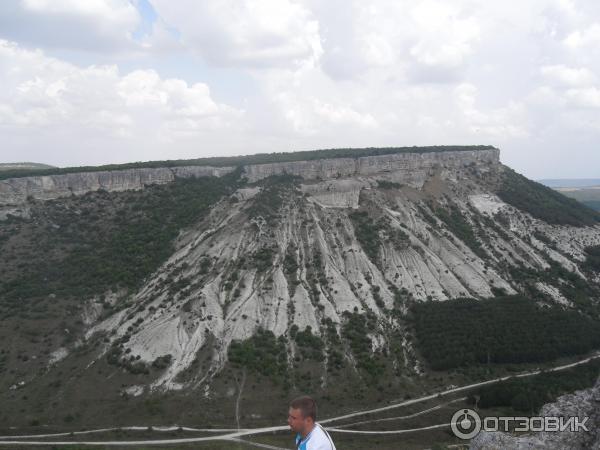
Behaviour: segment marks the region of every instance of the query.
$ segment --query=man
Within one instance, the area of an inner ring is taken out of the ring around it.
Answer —
[[[295,399],[290,403],[288,417],[288,424],[292,431],[296,432],[296,445],[298,450],[336,450],[334,443],[329,435],[316,421],[317,408],[316,403],[311,397],[303,396]]]

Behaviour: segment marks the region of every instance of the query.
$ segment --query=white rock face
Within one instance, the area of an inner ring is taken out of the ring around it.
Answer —
[[[221,176],[232,171],[232,167],[185,166],[170,168],[150,168],[92,172],[72,173],[61,175],[55,175],[14,178],[0,181],[0,207],[6,205],[19,205],[25,203],[28,197],[40,200],[47,200],[76,195],[82,195],[88,192],[103,189],[107,191],[119,191],[143,189],[145,185],[170,183],[177,177]]]
[[[499,164],[499,149],[491,149],[490,150],[429,152],[421,153],[402,153],[386,155],[351,158],[323,159],[311,161],[304,161],[251,165],[244,168],[246,176],[253,182],[272,175],[290,174],[300,176],[306,180],[352,177],[364,175],[369,176],[386,173],[394,174],[389,180],[417,186],[421,186],[431,171],[437,167],[443,167],[449,169],[455,169],[473,164],[480,165]]]
[[[547,257],[553,258],[570,270],[577,270],[577,265],[564,255],[568,252],[581,254],[583,242],[595,242],[600,236],[597,228],[575,234],[572,243],[559,252],[530,237],[526,223],[538,223],[526,214],[512,209],[490,194],[471,194],[473,187],[461,189],[464,172],[438,172],[437,191],[452,191],[467,221],[474,223],[501,210],[510,213],[511,224],[503,229],[484,229],[488,240],[480,242],[481,249],[476,253],[441,221],[431,222],[434,212],[419,199],[430,184],[430,178],[420,188],[376,189],[380,175],[302,182],[295,193],[286,199],[278,215],[270,224],[262,217],[249,219],[247,212],[259,197],[260,187],[244,188],[234,194],[236,203],[224,201],[212,210],[209,217],[184,232],[178,241],[178,249],[134,296],[131,307],[95,326],[93,330],[117,331],[114,338],[129,335],[124,347],[132,355],[147,363],[167,354],[172,355],[172,363],[153,385],[153,389],[180,389],[187,385],[177,376],[191,366],[200,350],[210,343],[213,349],[209,368],[195,374],[190,384],[210,379],[227,361],[227,351],[232,341],[249,339],[260,328],[274,332],[275,336],[288,335],[292,324],[303,330],[309,326],[316,335],[324,335],[323,320],[329,318],[338,329],[345,313],[372,311],[383,326],[389,318],[385,308],[406,308],[395,303],[393,289],[406,290],[417,300],[445,300],[458,297],[492,298],[496,288],[513,295],[517,290],[502,264],[524,265],[538,271],[548,267]],[[400,243],[382,238],[378,261],[368,255],[357,237],[351,214],[359,206],[367,205],[374,221],[383,221],[406,237]],[[537,287],[549,300],[569,304],[556,287],[545,282]],[[262,249],[270,249],[270,259],[263,268],[253,256]],[[385,345],[384,331],[371,337],[375,349]],[[285,263],[286,253],[294,254],[296,266],[291,274]],[[563,228],[546,226],[543,231],[549,236]],[[414,353],[411,343],[404,341],[406,355]],[[172,283],[180,283],[185,288],[169,291]],[[208,261],[209,269],[203,272],[199,268]],[[419,361],[410,364],[418,371]]]
[[[302,184],[301,187],[302,192],[308,195],[310,199],[316,202],[323,207],[358,208],[360,190],[369,187],[368,183],[359,179],[341,179],[339,180],[331,180],[314,184]]]
[[[496,195],[488,194],[469,195],[469,200],[474,207],[482,213],[487,214],[495,214],[507,207],[507,205],[499,199]]]
[[[561,294],[559,289],[546,283],[541,282],[537,282],[535,285],[538,290],[548,295],[551,299],[560,304],[569,307],[574,305]]]
[[[269,176],[287,173],[300,176],[307,180],[324,179],[391,173],[390,180],[421,186],[432,169],[439,166],[452,169],[472,164],[499,164],[499,149],[488,150],[418,153],[406,153],[356,158],[324,159],[320,160],[250,165],[244,167],[244,172],[249,181],[254,182]],[[0,180],[0,206],[17,205],[25,203],[28,197],[43,200],[54,199],[74,195],[80,195],[101,189],[115,191],[142,189],[145,185],[170,183],[177,177],[222,176],[233,171],[234,167],[184,166],[167,168],[146,168],[109,171],[73,173],[61,175],[37,176]]]

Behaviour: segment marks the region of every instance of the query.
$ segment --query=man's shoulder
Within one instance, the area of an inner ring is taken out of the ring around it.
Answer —
[[[335,446],[331,437],[327,432],[320,424],[316,423],[307,447],[310,450],[336,450]]]

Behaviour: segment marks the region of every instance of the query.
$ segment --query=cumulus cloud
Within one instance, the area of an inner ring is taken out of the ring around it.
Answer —
[[[225,0],[217,2],[198,2],[191,0],[184,0],[176,3],[164,0],[151,0],[155,9],[166,22],[180,32],[185,46],[201,55],[210,62],[217,65],[251,67],[296,66],[306,61],[318,59],[321,52],[318,23],[311,15],[310,11],[300,3],[288,0]]]
[[[105,52],[110,51],[115,52],[133,48],[132,32],[139,26],[141,19],[140,14],[133,4],[127,0],[20,0],[0,2],[0,38],[16,41],[20,43],[51,48],[70,49]]]
[[[0,41],[0,82],[4,86],[0,96],[0,126],[4,136],[23,138],[24,133],[31,133],[51,139],[69,136],[73,139],[72,146],[86,146],[79,140],[82,136],[88,140],[105,140],[113,145],[124,147],[159,141],[166,145],[187,138],[201,139],[207,135],[230,132],[230,127],[242,117],[243,111],[215,101],[211,96],[209,87],[203,83],[190,84],[180,79],[163,79],[154,70],[137,70],[122,75],[116,65],[81,67],[47,56],[41,51],[29,51],[7,41]]]

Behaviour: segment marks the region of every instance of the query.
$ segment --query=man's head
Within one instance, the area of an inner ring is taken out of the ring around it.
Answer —
[[[311,397],[303,396],[295,399],[290,403],[288,415],[288,424],[292,431],[299,433],[304,437],[311,431],[316,420],[317,409],[316,402]]]

